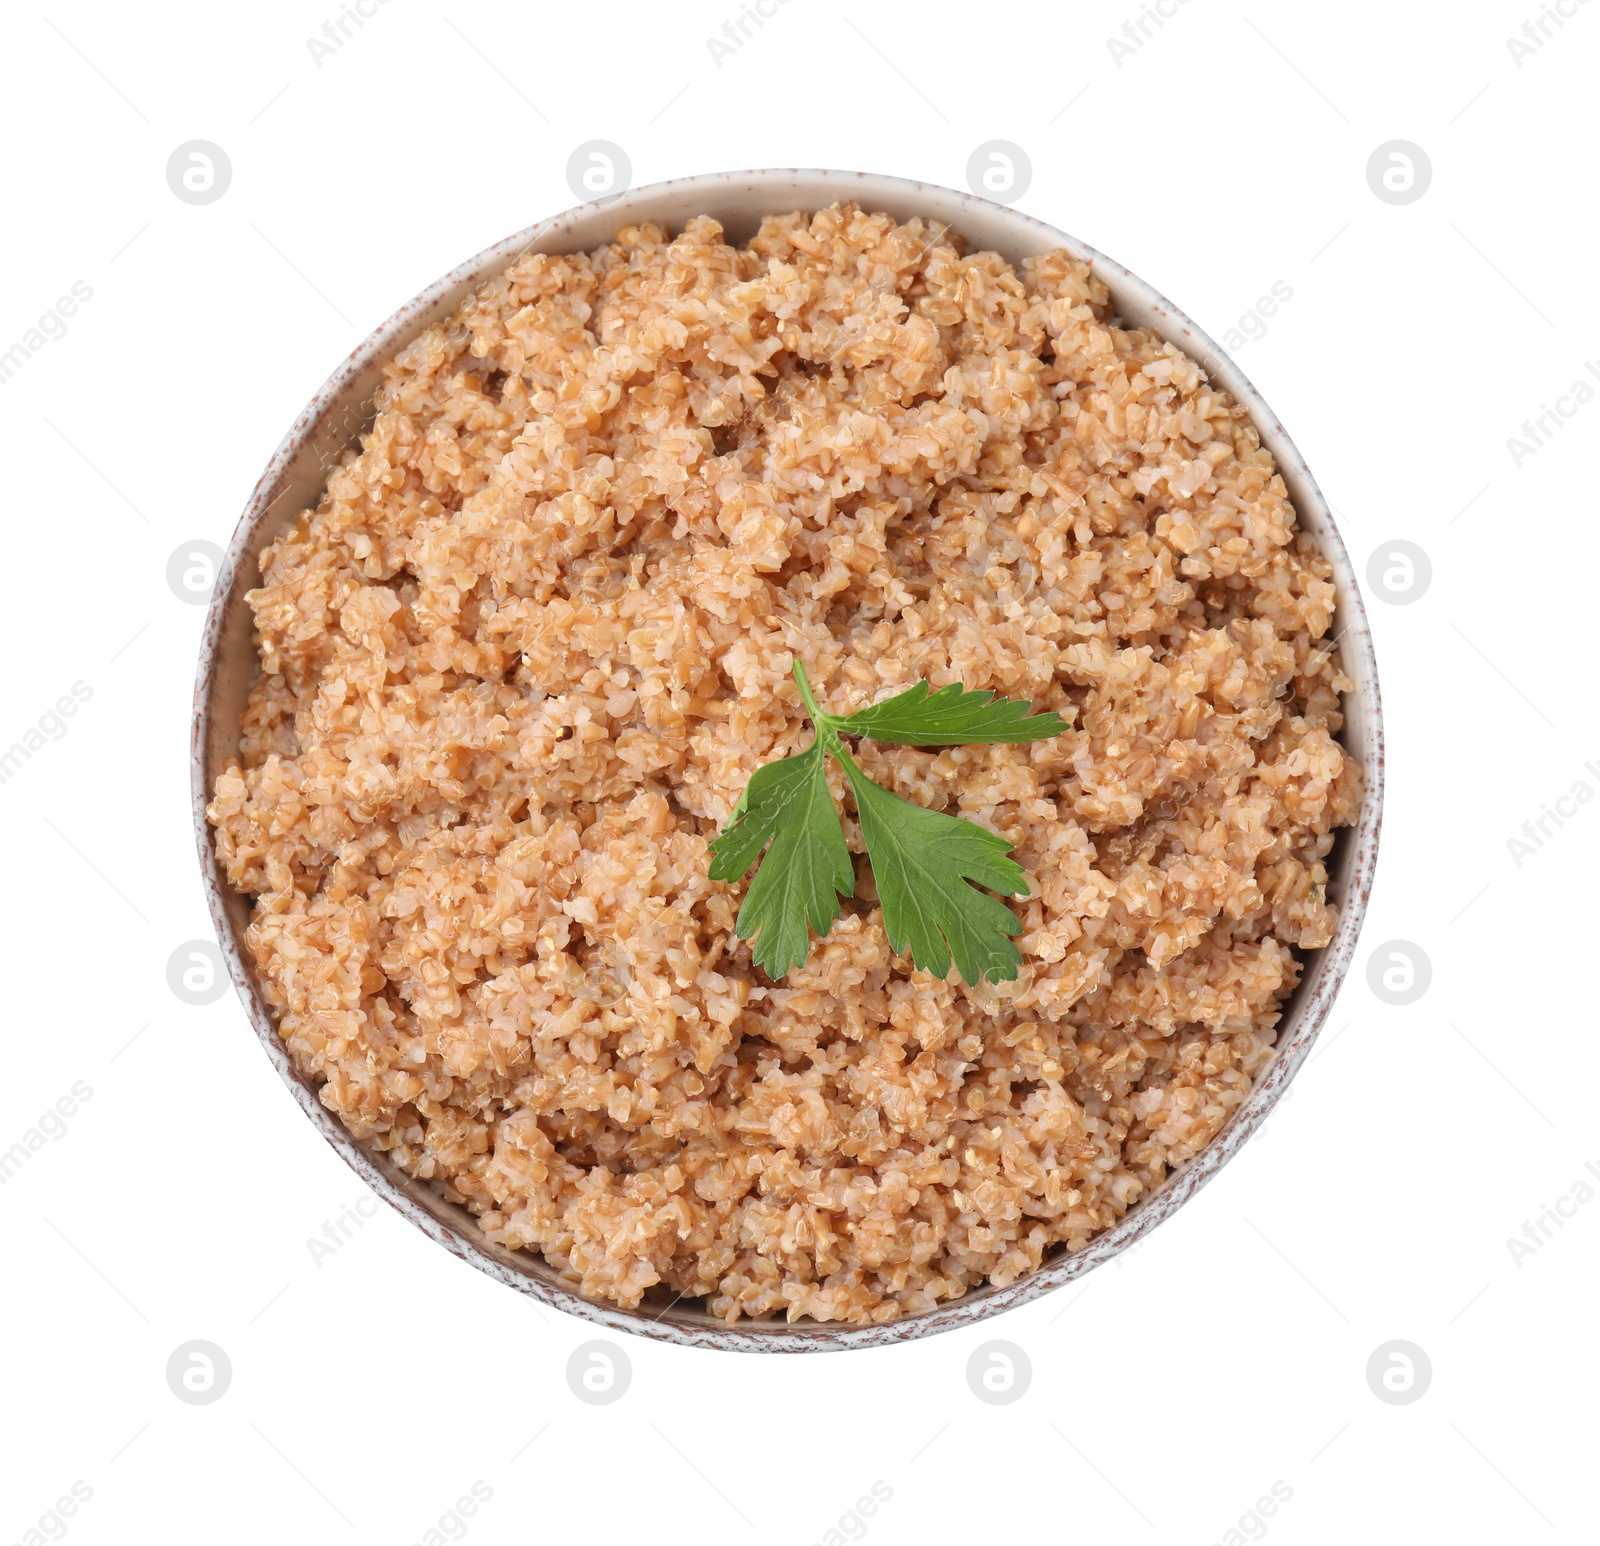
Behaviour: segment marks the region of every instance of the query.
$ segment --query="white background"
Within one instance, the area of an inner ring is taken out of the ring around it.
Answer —
[[[0,1342],[0,1543],[66,1532],[75,1541],[419,1543],[476,1480],[493,1495],[464,1525],[469,1541],[822,1541],[876,1480],[893,1497],[847,1530],[885,1544],[939,1538],[1232,1542],[1592,1540],[1599,1198],[1518,1263],[1506,1243],[1598,1163],[1591,980],[1600,802],[1584,805],[1518,866],[1507,840],[1600,762],[1593,722],[1594,403],[1518,467],[1505,443],[1600,357],[1594,283],[1597,2],[1517,63],[1508,47],[1536,0],[1458,5],[1190,0],[1119,64],[1105,43],[1140,7],[1132,0],[1053,6],[881,6],[793,0],[720,67],[706,47],[736,3],[530,7],[390,1],[319,67],[307,47],[335,4],[57,5],[5,21],[2,349],[81,280],[93,297],[0,388],[8,550],[0,745],[22,736],[78,681],[93,697],[0,791],[6,855],[0,1150],[81,1080],[93,1094],[0,1189],[5,1330]],[[168,556],[194,538],[224,545],[259,470],[297,412],[347,351],[424,284],[485,245],[570,204],[568,154],[594,137],[625,147],[636,183],[735,167],[802,164],[889,171],[960,187],[980,142],[1015,141],[1034,168],[1019,205],[1128,263],[1220,338],[1280,280],[1293,295],[1238,355],[1328,490],[1358,568],[1396,538],[1426,551],[1433,582],[1408,606],[1370,594],[1391,751],[1382,861],[1359,960],[1309,1065],[1243,1157],[1140,1248],[1056,1295],[990,1324],[888,1350],[792,1358],[718,1355],[623,1338],[633,1383],[616,1405],[586,1406],[567,1388],[566,1360],[595,1328],[533,1305],[442,1252],[385,1208],[319,1265],[306,1243],[363,1190],[307,1123],[265,1060],[233,995],[191,1008],[167,988],[168,956],[209,931],[189,831],[186,743],[201,609],[168,589]],[[1434,967],[1429,992],[1406,1008],[1380,1003],[1365,975],[1373,948],[1395,938],[1420,945]],[[199,208],[168,191],[167,157],[191,138],[219,143],[233,162],[227,194]],[[968,1358],[997,1336],[1027,1350],[1033,1383],[1013,1404],[986,1406],[967,1387]],[[226,1349],[232,1384],[215,1404],[185,1405],[167,1387],[168,1355],[194,1338]],[[1391,138],[1423,146],[1433,167],[1425,196],[1394,207],[1368,188],[1367,158]],[[1368,1389],[1368,1356],[1394,1338],[1425,1349],[1433,1379],[1420,1401],[1391,1406]],[[75,1480],[92,1494],[69,1519],[47,1515]],[[1248,1515],[1276,1481],[1293,1495],[1271,1517]]]

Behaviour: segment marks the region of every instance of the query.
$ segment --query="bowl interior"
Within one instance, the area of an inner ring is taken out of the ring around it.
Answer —
[[[666,1340],[733,1350],[808,1351],[902,1341],[971,1322],[1026,1302],[1107,1260],[1179,1207],[1245,1143],[1304,1058],[1352,959],[1375,863],[1382,795],[1383,753],[1376,667],[1355,576],[1326,504],[1298,452],[1258,393],[1208,336],[1146,283],[1090,247],[1013,209],[930,184],[848,171],[772,170],[707,175],[641,188],[599,204],[581,206],[500,242],[429,286],[354,350],[301,414],[265,469],[234,534],[208,612],[196,685],[192,754],[195,831],[206,891],[221,946],[258,1038],[308,1117],[369,1186],[445,1247],[512,1287],[593,1322]],[[258,554],[318,500],[329,473],[372,423],[382,363],[526,250],[567,253],[600,247],[623,225],[649,220],[677,230],[691,216],[708,214],[720,220],[731,242],[749,239],[763,214],[815,209],[845,198],[903,220],[916,216],[947,223],[966,238],[969,250],[992,249],[1013,263],[1059,246],[1092,263],[1125,322],[1150,330],[1181,348],[1246,407],[1279,468],[1300,518],[1334,566],[1339,608],[1335,628],[1355,690],[1347,696],[1344,744],[1367,769],[1366,796],[1359,824],[1340,833],[1329,862],[1330,894],[1342,911],[1335,940],[1308,960],[1301,983],[1283,1011],[1276,1052],[1245,1103],[1209,1147],[1084,1249],[1052,1258],[1036,1273],[1004,1289],[987,1286],[923,1314],[872,1328],[743,1321],[731,1328],[695,1306],[662,1301],[631,1312],[584,1299],[538,1256],[507,1251],[484,1239],[468,1212],[356,1142],[289,1062],[243,941],[250,905],[228,885],[217,864],[204,812],[215,778],[238,749],[243,706],[258,669],[246,592],[259,582]]]

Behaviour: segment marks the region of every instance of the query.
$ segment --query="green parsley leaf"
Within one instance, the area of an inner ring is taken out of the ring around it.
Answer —
[[[1022,957],[1010,937],[1022,931],[1014,911],[974,885],[1010,894],[1028,894],[1026,872],[1009,855],[1013,845],[974,823],[915,805],[874,783],[842,749],[839,754],[853,793],[882,908],[886,934],[895,952],[910,950],[915,966],[942,978],[948,972],[952,958],[966,983],[1015,980]]]
[[[724,831],[711,843],[710,879],[736,883],[767,850],[735,921],[738,938],[755,940],[752,959],[775,979],[808,958],[811,931],[824,936],[840,915],[838,898],[853,896],[854,871],[825,775],[828,755],[841,763],[853,794],[890,944],[898,952],[910,951],[915,966],[944,978],[953,960],[967,984],[1015,979],[1022,957],[1010,938],[1022,931],[1014,911],[980,888],[1026,896],[1029,884],[1007,841],[965,820],[916,805],[873,783],[843,747],[840,734],[864,736],[893,744],[934,745],[1031,741],[1064,732],[1066,725],[1055,713],[1030,716],[1027,704],[952,684],[934,693],[927,682],[851,716],[829,715],[817,704],[801,661],[794,661],[794,676],[817,737],[804,752],[763,766],[752,776]]]
[[[1055,712],[1030,715],[1028,701],[999,698],[991,691],[970,691],[957,682],[934,691],[922,680],[907,691],[834,722],[840,733],[867,737],[884,743],[914,746],[1009,743],[1019,743],[1054,737],[1069,728]]]
[[[825,936],[840,915],[837,896],[854,894],[853,867],[826,778],[823,743],[820,738],[801,754],[764,765],[751,778],[732,821],[711,845],[710,879],[732,882],[742,878],[763,848],[771,846],[740,908],[736,928],[739,938],[756,938],[752,957],[772,978],[780,978],[793,966],[803,964],[810,948],[808,929]]]

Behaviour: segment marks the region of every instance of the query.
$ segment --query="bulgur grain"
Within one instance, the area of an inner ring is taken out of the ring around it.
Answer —
[[[1335,923],[1323,860],[1360,805],[1360,769],[1337,742],[1346,679],[1328,634],[1335,590],[1246,414],[1177,348],[1118,323],[1093,272],[1061,251],[1012,267],[917,219],[902,224],[850,205],[768,218],[744,247],[699,218],[676,237],[640,224],[588,256],[526,255],[388,365],[375,425],[291,531],[265,551],[254,606],[262,671],[209,812],[230,882],[255,898],[248,940],[290,1053],[352,1133],[471,1209],[492,1240],[541,1253],[586,1294],[634,1307],[646,1293],[703,1297],[714,1314],[878,1323],[1034,1270],[1053,1248],[1082,1246],[1215,1137],[1269,1055],[1282,1002]],[[1074,716],[1070,732],[1047,742],[927,751],[863,743],[859,761],[880,784],[1003,833],[1031,878],[1016,982],[972,988],[932,979],[889,951],[852,816],[858,898],[803,968],[769,982],[732,932],[742,889],[708,880],[706,850],[756,766],[809,738],[788,666],[799,654],[831,709],[846,713],[922,679],[996,690]]]

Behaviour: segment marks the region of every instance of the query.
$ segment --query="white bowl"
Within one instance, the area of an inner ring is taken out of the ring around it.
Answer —
[[[498,1280],[541,1301],[607,1327],[688,1345],[743,1351],[799,1352],[885,1345],[972,1323],[1038,1298],[1110,1259],[1187,1202],[1248,1140],[1304,1060],[1352,961],[1373,878],[1380,822],[1384,769],[1379,690],[1372,644],[1356,580],[1330,511],[1294,444],[1252,385],[1207,334],[1143,280],[1076,239],[1014,209],[941,187],[887,176],[840,171],[775,169],[702,175],[649,186],[568,211],[497,243],[429,286],[368,337],[315,395],[271,458],[241,517],[217,581],[206,622],[196,683],[191,755],[195,831],[207,897],[221,945],[256,1036],[309,1119],[367,1185],[437,1242]],[[695,1306],[678,1303],[629,1311],[584,1298],[539,1256],[505,1250],[484,1238],[471,1214],[356,1141],[290,1063],[243,939],[250,906],[220,872],[204,812],[217,774],[239,747],[241,712],[258,667],[245,592],[258,583],[258,554],[318,498],[328,473],[374,419],[371,399],[385,361],[526,250],[568,253],[595,249],[626,224],[649,220],[677,229],[692,215],[710,214],[736,243],[752,236],[763,214],[816,209],[847,198],[902,220],[915,216],[948,222],[974,249],[993,249],[1012,263],[1059,246],[1092,263],[1123,319],[1178,345],[1246,408],[1284,478],[1300,520],[1333,564],[1344,667],[1356,686],[1345,702],[1344,744],[1366,769],[1365,797],[1358,824],[1340,834],[1329,861],[1330,893],[1341,912],[1332,943],[1309,956],[1302,981],[1284,1011],[1275,1052],[1246,1101],[1210,1145],[1087,1247],[1050,1257],[1038,1271],[1004,1288],[984,1287],[923,1313],[875,1326],[745,1321],[729,1326]]]

